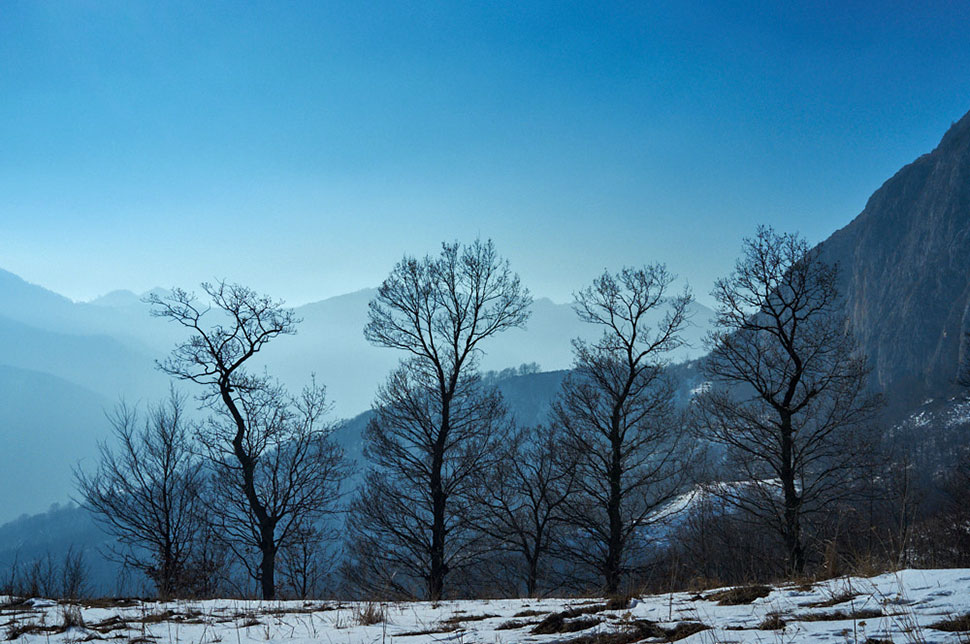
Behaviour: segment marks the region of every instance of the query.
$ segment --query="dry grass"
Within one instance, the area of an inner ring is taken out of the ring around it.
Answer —
[[[514,618],[531,617],[536,616],[540,616],[548,614],[548,611],[529,610],[525,610],[517,613],[513,615]]]
[[[367,626],[382,623],[386,621],[386,608],[382,605],[375,602],[366,602],[366,603],[356,605],[353,612],[354,619],[358,625]]]
[[[605,610],[624,610],[630,607],[630,605],[634,597],[629,595],[616,595],[608,598],[605,608]]]
[[[567,640],[567,644],[631,644],[645,640],[657,640],[667,642],[674,642],[710,628],[700,622],[684,622],[677,624],[674,628],[666,629],[648,620],[636,620],[629,623],[622,629],[615,632],[590,634]]]
[[[709,630],[710,627],[700,622],[680,622],[672,629],[665,629],[667,640],[672,642],[685,638],[702,631]]]
[[[882,611],[877,609],[862,609],[849,612],[843,611],[839,611],[805,614],[791,617],[792,621],[813,622],[838,621],[846,621],[851,620],[855,621],[878,618],[883,616]]]
[[[92,629],[105,634],[109,633],[115,630],[127,630],[129,627],[128,622],[118,615],[114,616],[93,624],[89,627]]]
[[[970,614],[965,615],[945,620],[929,625],[929,628],[946,632],[970,632]]]
[[[424,630],[407,632],[396,635],[396,637],[407,637],[422,636],[447,633],[452,632],[459,628],[455,625],[443,626]]]
[[[141,600],[129,598],[96,598],[92,599],[85,599],[80,603],[87,608],[99,608],[103,609],[118,608],[128,608],[137,606],[141,604]]]
[[[8,641],[19,639],[22,635],[43,633],[50,634],[56,634],[63,633],[70,628],[63,625],[52,625],[46,626],[40,623],[32,622],[21,622],[17,621],[7,625],[5,636]]]
[[[781,630],[785,628],[787,623],[777,614],[770,614],[758,625],[758,630]]]
[[[576,618],[609,610],[610,603],[590,603],[582,604],[578,607],[563,611],[549,614],[540,622],[536,625],[532,632],[536,634],[546,634],[572,632],[590,627],[603,621],[602,619],[587,619],[584,623],[590,624],[581,628],[571,626],[575,623],[579,624]]]
[[[13,622],[7,626],[5,633],[5,639],[8,641],[12,641],[18,639],[24,635],[35,633],[40,631],[40,625],[32,622]]]
[[[814,608],[826,608],[850,601],[858,596],[858,594],[847,591],[832,596],[831,598],[823,601],[813,602],[805,605]]]
[[[711,593],[703,598],[708,601],[717,601],[719,605],[731,606],[738,605],[749,604],[760,598],[768,596],[772,590],[769,586],[761,585],[751,585],[738,587]]]
[[[688,580],[683,589],[695,593],[700,593],[724,587],[727,584],[716,578],[697,576]],[[669,590],[678,590],[676,587]]]
[[[173,618],[174,614],[169,610],[165,610],[161,611],[156,611],[146,614],[139,618],[132,620],[142,624],[155,624],[167,621]]]
[[[564,613],[556,613],[551,615],[535,626],[531,631],[534,634],[546,634],[569,633],[576,632],[588,629],[598,625],[604,621],[602,619],[593,617],[566,617]]]
[[[62,627],[65,631],[71,628],[85,628],[85,623],[80,608],[75,605],[69,605],[61,607],[61,613]]]
[[[30,608],[29,600],[25,598],[12,597],[0,603],[0,609],[5,611],[26,608]]]
[[[498,617],[500,616],[492,614],[470,615],[455,614],[442,622],[444,624],[453,624],[457,625],[464,622],[479,621]]]

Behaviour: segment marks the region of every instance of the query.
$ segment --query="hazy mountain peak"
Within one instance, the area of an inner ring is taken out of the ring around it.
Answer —
[[[141,298],[132,291],[123,289],[124,290],[115,290],[91,300],[86,303],[97,306],[105,306],[110,307],[127,306],[139,303]]]
[[[30,282],[15,274],[0,268],[0,302],[7,304],[16,304],[17,300],[24,298],[28,298],[33,301],[46,300],[63,304],[72,304],[73,302],[68,298],[43,287]]]

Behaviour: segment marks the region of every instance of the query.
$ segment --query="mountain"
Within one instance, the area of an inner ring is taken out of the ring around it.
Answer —
[[[92,303],[80,303],[28,282],[10,272],[0,269],[0,317],[42,330],[57,333],[86,336],[91,335],[105,335],[110,336],[134,351],[150,355],[171,344],[180,332],[161,320],[150,318],[144,304],[139,300],[133,304],[129,302],[121,306],[106,306],[99,299]]]
[[[275,340],[273,346],[260,358],[270,371],[292,386],[297,386],[315,372],[319,380],[325,384],[340,416],[369,408],[376,388],[402,357],[401,353],[370,345],[362,335],[367,319],[368,304],[376,294],[376,289],[367,289],[295,308],[301,321],[296,335]],[[558,304],[546,298],[537,298],[533,304],[531,316],[524,329],[511,329],[490,339],[481,361],[482,370],[496,370],[536,361],[546,372],[567,369],[572,365],[572,348],[570,342],[573,338],[595,339],[599,331],[578,319],[571,304]],[[696,302],[691,305],[691,322],[684,334],[688,344],[672,354],[673,361],[684,361],[701,355],[704,335],[710,327],[713,311]]]
[[[0,337],[3,341],[0,364],[48,374],[83,387],[111,400],[123,396],[132,400],[153,396],[166,387],[167,378],[155,369],[152,356],[144,349],[137,349],[112,335],[98,334],[78,334],[50,331],[38,328],[0,316]]]
[[[66,505],[53,504],[46,512],[30,516],[24,516],[0,526],[0,579],[7,582],[12,576],[29,577],[31,565],[39,560],[53,568],[55,585],[60,581],[56,574],[70,552],[81,555],[87,573],[85,586],[96,596],[111,594],[135,594],[143,591],[144,584],[138,576],[125,571],[119,563],[108,558],[110,551],[116,544],[95,521],[88,511],[71,503]]]
[[[950,127],[936,148],[898,171],[871,196],[861,214],[819,246],[824,258],[841,266],[842,288],[851,324],[870,360],[875,383],[900,410],[918,404],[926,397],[946,396],[955,390],[958,372],[970,370],[970,352],[965,344],[961,360],[961,338],[970,327],[970,138],[970,112]]]
[[[819,246],[826,260],[840,264],[843,291],[850,321],[872,363],[874,383],[894,405],[900,419],[928,398],[946,399],[960,393],[959,374],[970,377],[970,287],[970,113],[954,123],[935,149],[900,170],[872,195],[861,214]],[[164,357],[184,332],[178,325],[150,317],[140,295],[118,290],[87,303],[78,303],[0,270],[0,433],[6,448],[0,467],[0,520],[40,509],[71,494],[70,468],[107,430],[101,411],[122,396],[133,403],[163,396],[168,380],[154,368],[154,360]],[[313,372],[328,387],[335,417],[353,417],[369,407],[375,390],[402,355],[367,344],[362,335],[373,288],[297,307],[296,314],[303,319],[296,336],[279,338],[255,361],[293,388],[305,383]],[[522,423],[538,421],[571,359],[571,338],[591,339],[597,330],[579,321],[570,305],[537,297],[526,330],[511,330],[490,341],[481,365],[487,371],[536,361],[548,372],[501,385]],[[689,343],[673,359],[699,358],[712,311],[695,303],[692,326],[684,333]],[[682,367],[685,391],[700,382],[695,366]],[[359,423],[344,436],[349,448],[359,434]]]
[[[34,513],[55,503],[67,500],[73,491],[73,468],[77,463],[91,464],[97,457],[97,441],[104,439],[107,433],[104,411],[111,401],[86,388],[49,374],[0,365],[0,437],[2,441],[0,452],[0,521],[5,521],[24,513]]]
[[[0,434],[12,463],[0,460],[0,522],[24,512],[36,512],[56,501],[66,501],[71,493],[71,468],[79,458],[93,456],[96,437],[106,436],[107,424],[102,412],[121,399],[141,405],[164,396],[170,380],[155,368],[155,360],[165,357],[185,331],[177,325],[151,316],[142,296],[129,291],[115,291],[86,303],[76,302],[0,270]],[[314,373],[334,403],[332,418],[355,417],[370,406],[376,389],[402,356],[397,352],[372,346],[362,337],[369,303],[377,290],[368,289],[296,307],[296,315],[302,319],[296,335],[278,338],[252,361],[254,369],[266,368],[293,389],[302,387]],[[481,365],[484,370],[497,370],[535,361],[550,371],[568,368],[572,360],[570,340],[575,337],[590,339],[595,330],[578,320],[571,306],[537,298],[527,330],[514,329],[490,341]],[[521,391],[511,388],[506,394],[532,423],[541,416],[540,409],[548,403],[545,386],[524,384]],[[693,325],[686,334],[692,346],[681,349],[675,358],[682,360],[697,355],[712,312],[699,304],[694,307]],[[360,447],[352,444],[359,432],[347,434],[347,447],[352,453]],[[544,376],[555,383],[561,376]]]

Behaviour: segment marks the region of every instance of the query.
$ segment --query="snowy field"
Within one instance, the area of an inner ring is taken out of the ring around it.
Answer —
[[[599,600],[493,600],[367,604],[324,602],[190,601],[168,602],[100,602],[72,604],[0,597],[0,639],[29,642],[75,642],[105,640],[138,644],[165,642],[241,644],[247,642],[401,643],[524,643],[627,644],[639,642],[729,643],[866,642],[870,644],[901,643],[970,642],[970,569],[926,571],[912,570],[870,578],[843,578],[804,586],[752,587],[646,596],[633,600],[625,607]]]

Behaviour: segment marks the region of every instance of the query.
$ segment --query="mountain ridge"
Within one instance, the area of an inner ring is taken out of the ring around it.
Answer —
[[[90,302],[75,302],[4,270],[0,276],[0,365],[48,375],[92,392],[89,408],[107,408],[120,398],[132,403],[144,403],[166,396],[169,379],[155,368],[155,361],[164,358],[184,334],[182,327],[149,315],[149,305],[132,291],[115,291]],[[252,369],[265,369],[296,391],[315,374],[335,405],[330,419],[355,418],[370,407],[376,390],[402,357],[400,353],[368,344],[363,335],[369,302],[378,289],[362,289],[293,308],[301,321],[294,336],[283,336],[253,359]],[[577,318],[570,305],[538,297],[527,330],[516,329],[493,339],[480,364],[485,372],[537,361],[549,372],[571,367],[571,338],[596,332]],[[50,468],[73,464],[59,437],[69,431],[65,426],[49,431],[52,460],[21,474],[39,487],[46,480],[63,480]],[[69,408],[68,393],[55,387],[48,399],[30,395],[7,401],[28,417],[36,408]],[[73,427],[76,433],[92,436],[107,427],[101,413]],[[6,474],[0,470],[0,521],[4,520],[5,500]],[[70,490],[65,487],[63,495],[37,502],[37,511],[54,501],[64,501]],[[16,384],[14,375],[8,373],[7,384],[29,394],[30,388]],[[698,318],[708,318],[712,312],[698,305]],[[5,421],[0,418],[0,432],[10,433]],[[702,326],[690,330],[696,336],[703,330]],[[180,386],[185,393],[194,394],[190,387]]]

